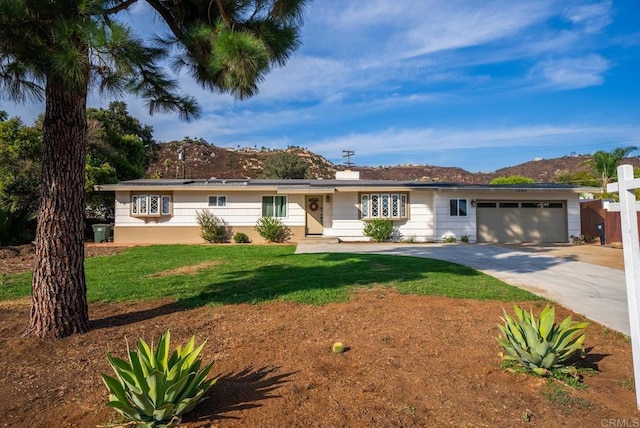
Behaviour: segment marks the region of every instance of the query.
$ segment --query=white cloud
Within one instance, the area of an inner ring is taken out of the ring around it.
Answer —
[[[346,2],[340,0],[312,4],[313,21],[318,20],[323,24],[315,23],[309,27],[314,39],[327,40],[338,58],[351,58],[355,55],[369,63],[383,64],[442,51],[468,48],[498,41],[509,41],[514,35],[540,23],[560,12],[554,2],[541,0],[516,2],[504,0],[497,0],[482,2],[471,2],[464,0],[446,1],[425,1],[397,0],[392,2],[381,0],[364,2]],[[320,49],[314,44],[311,49]]]
[[[164,141],[180,140],[187,135],[193,138],[203,138],[212,144],[225,146],[241,144],[242,141],[247,141],[247,146],[262,145],[261,141],[265,141],[265,145],[269,147],[276,147],[274,142],[261,135],[270,133],[273,129],[286,128],[295,123],[300,124],[313,119],[311,111],[288,109],[260,110],[246,109],[239,105],[223,113],[206,113],[202,118],[190,123],[180,121],[173,115],[147,116],[142,122],[153,126],[154,132],[158,139]]]
[[[503,40],[513,36],[531,26],[543,21],[552,13],[545,1],[531,3],[517,2],[486,2],[480,7],[468,8],[469,2],[448,3],[448,8],[442,10],[442,15],[421,22],[420,26],[411,30],[407,35],[408,45],[412,47],[407,53],[410,57],[428,54],[444,50],[467,48]]]
[[[355,79],[356,71],[340,60],[299,55],[292,58],[284,68],[276,68],[269,74],[260,88],[258,99],[280,100],[284,99],[295,100],[324,100],[337,97],[335,94],[347,89],[352,90],[365,87],[371,83],[364,79]]]
[[[592,54],[584,57],[542,61],[534,67],[531,73],[532,77],[540,77],[544,79],[550,87],[561,89],[576,89],[591,86],[596,86],[602,84],[604,74],[610,67],[610,62],[601,56],[596,54]]]
[[[611,16],[611,3],[606,1],[592,5],[576,0],[567,7],[556,2],[540,0],[518,1],[496,0],[484,2],[457,0],[452,2],[399,0],[393,2],[378,0],[365,2],[329,0],[311,3],[307,23],[303,29],[304,41],[300,52],[290,59],[286,67],[273,70],[262,84],[258,96],[247,104],[258,106],[264,103],[278,101],[337,103],[372,90],[384,97],[395,92],[399,83],[425,86],[441,83],[458,85],[449,91],[472,85],[491,86],[490,75],[474,75],[472,68],[481,65],[493,65],[520,60],[540,62],[542,66],[537,71],[558,88],[590,86],[603,77],[599,70],[606,62],[603,57],[598,65],[590,58],[591,72],[578,72],[579,63],[566,64],[562,75],[561,63],[547,58],[562,56],[589,55],[582,52],[589,44],[585,32],[603,28],[609,22],[600,16]],[[574,28],[555,28],[551,21],[560,18],[574,23]],[[528,83],[520,76],[509,76],[520,85]]]
[[[329,158],[338,158],[344,149],[354,150],[361,156],[369,156],[396,155],[400,153],[424,153],[447,150],[500,148],[509,149],[525,146],[537,146],[543,152],[545,147],[552,148],[558,147],[558,141],[563,141],[566,145],[587,144],[608,141],[617,141],[627,143],[640,139],[640,127],[600,127],[577,125],[540,125],[505,128],[460,129],[442,128],[403,129],[390,128],[381,132],[363,133],[356,133],[304,143],[306,147]]]
[[[580,4],[569,7],[566,12],[567,19],[571,22],[582,27],[586,33],[594,33],[598,32],[611,23],[612,19],[612,0],[607,0],[605,1],[588,4]]]

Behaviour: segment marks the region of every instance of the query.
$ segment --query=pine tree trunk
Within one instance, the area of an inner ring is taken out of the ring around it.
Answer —
[[[35,244],[36,250],[32,284],[32,302],[30,324],[25,335],[47,338],[59,338],[89,330],[89,324],[84,265],[84,197],[85,163],[87,141],[86,98],[87,91],[70,90],[49,80],[46,87],[46,108],[43,132],[44,143],[42,188]]]

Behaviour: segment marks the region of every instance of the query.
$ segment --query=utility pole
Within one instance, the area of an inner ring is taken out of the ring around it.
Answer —
[[[347,159],[346,162],[345,161],[347,167],[351,167],[353,165],[350,160],[350,157],[355,155],[355,151],[349,150],[343,150],[343,157]]]

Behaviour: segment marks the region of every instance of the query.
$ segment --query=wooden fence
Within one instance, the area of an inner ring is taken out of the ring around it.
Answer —
[[[605,235],[605,244],[618,243],[622,242],[622,236],[620,212],[610,212],[602,207],[602,200],[589,201],[581,202],[581,234],[587,237],[593,237],[599,240],[599,231],[597,227],[598,223],[604,223]],[[640,217],[638,223],[640,228]]]

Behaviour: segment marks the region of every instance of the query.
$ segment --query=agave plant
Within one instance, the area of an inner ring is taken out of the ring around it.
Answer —
[[[566,373],[575,374],[575,367],[570,367],[569,360],[577,351],[584,357],[583,344],[585,340],[584,332],[589,322],[573,322],[570,316],[563,320],[559,325],[555,326],[555,310],[547,305],[540,314],[537,320],[533,314],[525,311],[514,304],[514,311],[517,319],[512,319],[503,308],[505,325],[498,326],[503,336],[496,339],[504,349],[506,355],[502,355],[504,360],[515,362],[539,375],[546,375],[555,370]]]
[[[177,426],[181,419],[181,415],[192,410],[217,379],[205,379],[214,363],[213,361],[200,371],[201,361],[198,357],[205,343],[195,349],[195,337],[192,337],[184,347],[179,346],[169,357],[170,333],[168,329],[159,339],[157,349],[153,350],[141,337],[138,341],[137,350],[130,350],[127,343],[128,361],[107,354],[108,361],[116,374],[115,378],[102,373],[102,378],[109,392],[109,400],[106,404],[131,421],[138,421],[146,427],[170,427]]]

